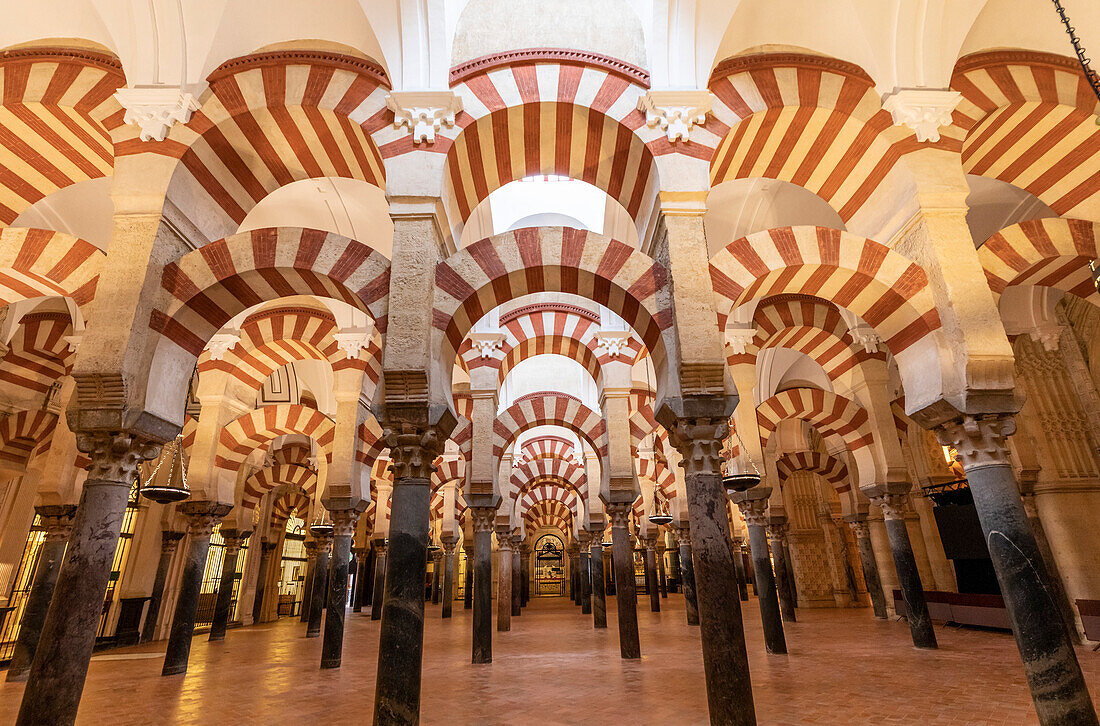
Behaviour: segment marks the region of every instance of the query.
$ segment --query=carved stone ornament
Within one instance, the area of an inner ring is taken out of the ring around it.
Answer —
[[[871,354],[877,353],[881,348],[883,342],[881,338],[874,329],[868,326],[859,326],[851,329],[850,332],[854,342],[861,347],[866,353]]]
[[[630,331],[601,331],[596,334],[596,338],[598,342],[597,353],[600,355],[605,355],[613,359],[619,356],[630,354],[629,345],[630,335]]]
[[[848,524],[857,540],[866,539],[869,535],[869,527],[866,521],[848,521]]]
[[[333,535],[322,535],[317,538],[318,554],[331,554],[333,543]]]
[[[455,124],[455,115],[462,111],[463,105],[460,97],[449,91],[429,92],[393,92],[386,96],[387,107],[394,112],[394,128],[408,127],[412,134],[414,144],[426,143],[434,145],[436,134],[443,128],[453,128]]]
[[[577,534],[577,541],[582,550],[582,551],[587,549],[591,546],[592,538],[591,534],[586,530],[580,529]]]
[[[161,451],[161,444],[144,437],[128,433],[96,432],[92,433],[76,432],[78,450],[88,455],[90,462],[85,487],[98,482],[105,482],[130,486],[141,462],[156,458]]]
[[[76,510],[76,505],[47,505],[34,507],[40,519],[40,525],[44,531],[44,541],[49,542],[67,541],[71,533],[73,520]]]
[[[696,125],[704,125],[713,105],[713,96],[708,90],[678,90],[649,91],[638,100],[638,110],[643,111],[646,117],[646,125],[650,128],[659,128],[665,132],[669,141],[689,141],[692,128]]]
[[[240,335],[235,333],[220,333],[211,337],[206,347],[210,354],[210,360],[215,361],[223,360],[226,353],[234,348],[241,339]]]
[[[681,465],[687,474],[721,474],[723,442],[729,432],[729,422],[724,418],[708,418],[679,418],[669,432],[670,441],[681,455],[682,459]]]
[[[456,547],[456,541],[450,540],[445,540],[442,542],[443,552],[444,556],[448,557],[452,556],[455,551]]]
[[[785,522],[769,522],[766,526],[767,534],[770,539],[782,541],[786,539],[789,531],[789,524]]]
[[[511,552],[513,545],[513,538],[509,531],[502,529],[498,529],[496,533],[497,537],[498,549],[503,552]]]
[[[735,355],[744,355],[747,350],[747,346],[751,343],[757,332],[753,326],[748,327],[728,328],[725,331],[725,337],[726,345],[731,353]]]
[[[942,425],[936,429],[936,435],[940,445],[953,447],[957,453],[956,460],[962,464],[965,471],[986,466],[1009,464],[1006,438],[1016,431],[1015,419],[1010,415],[991,415],[980,417],[966,415],[962,419]]]
[[[678,546],[685,546],[690,549],[692,544],[690,528],[686,523],[676,527],[676,537]]]
[[[433,461],[443,452],[446,438],[435,427],[403,422],[386,425],[383,432],[383,438],[390,450],[393,469],[395,487],[404,479],[429,479],[434,470]]]
[[[884,520],[899,520],[903,519],[906,512],[909,497],[908,493],[887,493],[876,496],[868,497],[872,503],[880,506]]]
[[[333,530],[333,536],[338,537],[345,536],[350,537],[354,536],[355,530],[361,513],[353,509],[341,509],[331,511]]]
[[[204,513],[202,514],[194,514],[188,516],[188,534],[193,538],[207,537],[211,536],[213,529],[220,521],[222,517],[211,513]]]
[[[468,336],[473,349],[477,350],[480,358],[485,359],[493,358],[495,353],[502,350],[506,337],[504,333],[473,333]]]
[[[352,360],[358,358],[362,350],[368,346],[370,341],[370,335],[369,331],[363,330],[350,330],[334,333],[333,336],[339,348],[345,353],[345,359]]]
[[[177,123],[184,124],[188,123],[193,112],[199,110],[199,105],[194,96],[175,87],[159,86],[121,88],[113,95],[125,110],[124,123],[138,126],[140,130],[140,140],[145,141],[164,141],[172,125]]]
[[[760,498],[756,499],[746,499],[737,503],[746,521],[746,525],[750,527],[757,526],[762,527],[767,527],[767,511],[769,499],[765,498]]]
[[[940,128],[950,126],[952,122],[952,113],[962,98],[962,93],[947,89],[910,88],[898,90],[886,97],[883,102],[883,109],[890,113],[895,125],[905,125],[914,131],[919,142],[938,142],[940,138]]]
[[[472,525],[474,533],[483,532],[493,532],[496,513],[496,507],[471,507],[469,511],[472,513]]]
[[[619,528],[628,529],[632,512],[632,503],[608,503],[605,508],[609,518],[612,529]]]

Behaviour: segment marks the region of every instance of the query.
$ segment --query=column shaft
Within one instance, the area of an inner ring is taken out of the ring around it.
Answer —
[[[582,614],[587,615],[592,613],[592,598],[590,572],[590,545],[582,547],[579,557],[580,566],[579,574],[581,593],[581,600]]]
[[[778,592],[768,548],[765,526],[760,523],[747,523],[751,551],[766,648],[768,653],[777,654],[786,654],[787,650],[778,597]]]
[[[660,597],[667,599],[668,595],[668,586],[665,561],[665,550],[664,546],[659,546],[656,552],[656,560],[659,584]]]
[[[600,536],[593,536],[589,559],[590,569],[591,597],[591,607],[594,628],[607,628],[606,611],[606,600],[603,571],[604,571],[602,542]]]
[[[327,591],[327,604],[324,623],[324,633],[320,668],[325,669],[337,668],[341,665],[349,572],[349,564],[355,527],[358,521],[359,513],[354,510],[334,510],[332,514],[334,531]]]
[[[691,542],[686,532],[682,529],[679,539],[679,556],[681,579],[681,584],[685,600],[686,621],[688,625],[699,625],[699,618],[695,587],[694,569],[692,559]]]
[[[261,622],[266,589],[270,575],[271,562],[276,544],[273,542],[261,541],[261,556],[252,613],[252,619],[253,625]]]
[[[511,600],[511,612],[512,616],[520,616],[522,613],[522,578],[521,574],[522,558],[519,547],[518,537],[513,537],[512,547],[511,564],[512,581],[511,584],[512,595]]]
[[[733,539],[733,551],[734,565],[736,573],[739,598],[740,601],[744,602],[748,601],[747,573],[745,567],[743,556],[742,546],[740,538]]]
[[[495,514],[495,508],[472,508],[474,515],[474,559],[472,565],[472,587],[468,586],[467,591],[472,591],[472,663],[492,663],[492,521]],[[479,516],[485,520],[479,523]]]
[[[443,564],[442,619],[448,619],[452,617],[454,594],[454,586],[453,579],[455,562],[454,557],[455,551],[453,543],[449,545],[445,543],[444,546]]]
[[[613,565],[615,569],[617,617],[621,658],[626,659],[636,659],[641,658],[637,616],[637,600],[634,580],[633,551],[630,531],[628,525],[632,505],[628,503],[608,504],[606,508],[611,520]]]
[[[373,589],[370,620],[375,621],[380,620],[381,618],[385,594],[385,583],[387,567],[387,546],[383,544],[379,544],[376,549],[376,563],[373,578]]]
[[[330,553],[332,548],[332,540],[331,536],[318,537],[318,550],[313,585],[310,595],[306,634],[307,638],[319,637],[321,633],[329,576]]]
[[[651,542],[647,542],[644,551],[644,560],[646,587],[649,595],[651,610],[653,612],[660,612],[661,607],[659,587],[657,580],[655,552]]]
[[[357,613],[361,612],[367,589],[364,585],[370,580],[369,563],[369,555],[365,552],[363,548],[355,548],[356,566],[356,570],[352,600],[352,608],[353,612]]]
[[[497,530],[498,546],[498,575],[497,598],[497,632],[510,632],[511,616],[511,594],[512,586],[510,533],[506,530]]]
[[[312,598],[312,592],[317,569],[317,555],[316,542],[311,539],[307,539],[304,543],[305,551],[307,556],[306,571],[306,576],[303,583],[302,598],[300,608],[299,621],[303,623],[308,623]]]
[[[937,648],[937,642],[928,611],[921,582],[904,517],[906,494],[888,494],[872,499],[881,505],[901,592],[905,605],[914,645],[919,648]]]
[[[794,601],[792,595],[791,570],[782,541],[783,537],[781,531],[777,531],[773,534],[769,531],[769,544],[773,560],[782,620],[789,622],[796,622],[796,617]],[[769,525],[769,530],[775,525]]]
[[[442,553],[433,557],[433,569],[431,593],[431,600],[432,604],[439,604],[440,600],[442,583],[441,581]]]
[[[195,623],[196,614],[209,547],[211,532],[217,521],[228,512],[228,506],[216,511],[210,504],[188,502],[178,507],[186,513],[189,509],[189,543],[183,570],[162,671],[163,676],[186,674]]]
[[[474,554],[474,546],[464,546],[463,550],[466,556],[464,574],[464,596],[463,609],[472,609],[473,597]]]
[[[238,556],[241,543],[237,532],[227,530],[221,533],[226,543],[212,623],[208,641],[222,641],[225,637],[230,616],[233,583],[235,578]]]
[[[850,522],[857,540],[865,585],[872,604],[874,616],[881,619],[887,618],[886,603],[868,526],[865,522]]]

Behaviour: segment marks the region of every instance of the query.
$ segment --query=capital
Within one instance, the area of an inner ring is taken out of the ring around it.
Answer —
[[[502,552],[511,552],[513,545],[513,540],[509,529],[505,527],[501,528],[497,528],[496,533],[497,537],[498,547]]]
[[[472,518],[473,531],[476,533],[492,532],[494,528],[496,509],[495,507],[470,507]]]
[[[690,526],[685,523],[675,527],[676,538],[679,546],[691,548],[691,533]]]
[[[85,486],[99,482],[121,484],[129,487],[142,461],[153,459],[160,453],[161,443],[144,436],[123,432],[76,432],[77,449],[88,456],[91,461]]]
[[[174,124],[188,124],[193,112],[199,110],[199,104],[192,94],[184,92],[178,88],[169,86],[147,86],[145,87],[121,88],[115,92],[114,97],[125,110],[124,123],[138,126],[140,130],[140,140],[145,141],[163,141]]]
[[[45,533],[44,542],[60,542],[67,541],[72,529],[72,523],[76,509],[76,505],[41,505],[35,507],[35,511],[39,516],[41,526]]]
[[[187,501],[177,505],[177,511],[188,519],[188,534],[193,538],[210,536],[214,527],[230,512],[233,506],[210,501]]]
[[[446,438],[435,426],[405,422],[394,422],[384,426],[383,437],[390,450],[394,474],[394,485],[398,486],[403,479],[429,479],[434,470],[433,461],[443,452]]]
[[[995,414],[982,416],[965,415],[960,419],[943,424],[936,429],[936,435],[940,445],[952,447],[956,452],[956,460],[962,464],[965,471],[992,465],[1004,465],[1009,463],[1006,438],[1015,432],[1016,428],[1014,417],[1008,414]]]
[[[361,513],[355,509],[337,509],[331,511],[334,537],[353,537]]]
[[[962,98],[962,93],[948,89],[907,88],[897,90],[885,98],[882,105],[883,109],[890,113],[895,125],[904,125],[915,132],[918,142],[938,142],[940,138],[940,128],[950,126],[952,122],[952,113]]]
[[[455,115],[463,110],[462,99],[451,91],[430,91],[414,92],[393,92],[386,96],[387,107],[394,113],[394,128],[408,127],[413,137],[413,141],[417,146],[421,143],[434,144],[437,132],[444,128],[453,128],[455,124]]]
[[[606,503],[605,509],[608,515],[612,529],[619,528],[628,529],[632,512],[632,503],[620,502]]]
[[[232,529],[223,529],[219,531],[224,540],[225,546],[225,554],[230,555],[238,553],[242,545],[244,540],[250,533],[246,532],[242,532]]]
[[[646,117],[646,123],[649,128],[658,128],[665,132],[669,141],[689,141],[692,127],[705,124],[707,115],[712,111],[713,95],[705,89],[692,90],[651,90],[638,100],[638,110],[643,111]]]
[[[241,340],[239,333],[230,332],[228,333],[219,333],[214,335],[207,344],[206,348],[209,352],[211,360],[216,361],[222,360],[227,352],[236,346]]]
[[[162,533],[162,553],[171,555],[174,554],[178,546],[179,541],[184,537],[186,533],[172,530],[164,530]],[[274,542],[271,546],[274,547]]]
[[[744,498],[737,502],[738,505],[746,521],[747,526],[751,527],[755,526],[766,527],[768,523],[767,518],[768,498]]]
[[[766,525],[767,534],[770,539],[778,540],[782,540],[786,538],[789,531],[789,524],[785,521],[770,520]]]
[[[884,520],[903,520],[906,512],[909,498],[909,493],[895,493],[885,492],[877,495],[868,497],[872,503],[880,506]]]

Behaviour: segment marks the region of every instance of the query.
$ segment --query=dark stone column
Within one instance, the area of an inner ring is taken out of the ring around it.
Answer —
[[[42,505],[35,507],[45,534],[38,553],[38,560],[28,597],[23,612],[16,644],[6,675],[7,682],[25,681],[35,653],[57,581],[70,534],[76,507],[72,505]]]
[[[656,538],[652,536],[647,538],[643,539],[644,551],[644,563],[646,587],[649,595],[650,603],[652,612],[660,612],[661,607],[657,573],[656,568],[656,555],[655,550],[656,542]]]
[[[610,502],[605,507],[611,521],[613,561],[615,569],[617,616],[621,658],[626,659],[637,659],[641,658],[637,616],[637,602],[634,581],[631,535],[629,527],[629,521],[632,511],[632,502]]]
[[[373,577],[373,589],[370,620],[376,621],[381,619],[385,593],[385,582],[387,567],[387,559],[388,546],[385,540],[375,542],[376,562]]]
[[[669,401],[659,415],[669,433],[670,440],[681,456],[690,522],[691,556],[699,619],[710,719],[712,724],[756,725],[756,721],[740,603],[737,593],[734,564],[730,547],[730,526],[727,500],[721,473],[723,443],[729,432],[728,422],[733,410],[723,397],[701,397]]]
[[[793,558],[790,550],[789,539],[785,534],[781,541],[785,560],[787,564],[789,576],[788,580],[789,586],[789,596],[794,606],[798,608],[798,599],[796,583],[794,575],[793,562]]]
[[[329,581],[329,567],[333,541],[332,535],[322,534],[314,534],[317,542],[316,570],[310,596],[306,635],[307,638],[319,637],[321,633],[324,612]]]
[[[668,589],[665,560],[666,547],[663,536],[659,536],[655,548],[659,589],[661,598],[668,598]]]
[[[778,597],[777,586],[771,564],[765,527],[767,516],[766,511],[771,488],[758,486],[735,495],[735,499],[744,514],[746,521],[765,642],[766,652],[773,654],[786,654],[787,650]]]
[[[368,549],[360,547],[352,549],[355,556],[356,566],[355,585],[352,600],[352,610],[355,614],[361,612],[365,598],[365,593],[369,592],[369,588],[366,585],[370,579]]]
[[[876,618],[887,619],[886,602],[882,588],[881,581],[865,515],[848,515],[846,519],[856,539],[866,588],[872,604],[873,612]]]
[[[211,502],[188,502],[178,505],[177,511],[187,517],[189,541],[162,671],[163,676],[186,674],[194,629],[196,613],[209,548],[210,536],[215,525],[230,511],[232,507]]]
[[[238,556],[243,541],[250,533],[229,529],[225,529],[220,532],[225,541],[225,547],[218,591],[215,603],[213,618],[208,641],[222,641],[225,637],[230,616],[233,583],[235,578]]]
[[[582,614],[587,615],[592,613],[592,593],[590,571],[590,559],[591,537],[587,530],[581,529],[578,534],[578,543],[580,548],[579,557],[580,568],[579,572]]]
[[[966,416],[962,420],[948,423],[936,431],[941,444],[954,447],[965,470],[1020,654],[1039,721],[1044,725],[1097,726],[1098,720],[1067,629],[1050,594],[1050,577],[1030,526],[1007,454],[1006,437],[1015,432],[1015,421],[1009,416],[989,416],[982,418]]]
[[[780,522],[776,518],[772,517],[766,526],[766,530],[773,559],[782,619],[788,622],[796,622],[796,617],[794,601],[792,595],[793,587],[791,570],[783,544],[788,528],[785,515]]]
[[[442,583],[441,580],[443,556],[443,550],[441,549],[432,554],[433,569],[431,593],[431,604],[439,604],[440,600]]]
[[[1072,643],[1079,644],[1083,643],[1082,637],[1076,626],[1075,613],[1063,585],[1063,581],[1041,519],[1036,508],[1033,492],[1029,494],[1029,487],[1020,479],[1019,484],[1024,508],[1038,547],[1042,554],[1047,573],[1051,595],[1057,605]]]
[[[681,585],[685,600],[686,621],[688,625],[700,625],[694,582],[694,571],[692,557],[692,544],[689,525],[683,522],[679,527],[677,532],[678,544],[678,555],[681,580]]]
[[[497,619],[497,632],[510,632],[511,614],[511,592],[512,588],[511,557],[511,531],[509,525],[497,525],[496,530],[498,549]]]
[[[512,580],[511,587],[512,591],[511,606],[511,613],[513,617],[522,615],[522,606],[521,602],[522,592],[522,558],[520,550],[520,546],[522,539],[522,534],[513,534],[511,542],[512,546],[511,553],[511,566]]]
[[[732,541],[733,548],[732,550],[737,581],[738,592],[740,601],[744,602],[748,601],[747,574],[743,557],[743,547],[741,537],[735,537]]]
[[[447,427],[429,424],[418,414],[410,420],[389,421],[384,430],[389,443],[394,475],[385,592],[380,630],[373,726],[412,726],[419,723],[425,603],[424,598],[424,576],[427,560],[427,536],[430,518],[430,478],[434,468],[432,463],[441,452],[454,419]]]
[[[937,642],[925,599],[922,585],[904,519],[907,506],[909,483],[887,484],[864,490],[872,502],[881,506],[887,532],[914,645],[919,648],[936,649]]]
[[[670,585],[671,592],[677,592],[683,578],[682,574],[681,565],[679,543],[675,538],[675,532],[673,535],[673,545],[670,549],[671,569],[670,575],[674,577]]]
[[[580,559],[580,547],[579,543],[574,543],[566,546],[566,553],[568,557],[570,575],[568,596],[575,606],[580,606],[582,602],[581,594],[579,561]]]
[[[466,564],[464,572],[464,599],[463,609],[472,609],[473,597],[474,552],[474,546],[471,544],[464,544],[463,549],[466,560]]]
[[[261,623],[265,595],[272,565],[272,560],[277,543],[262,539],[261,544],[261,557],[259,565],[259,571],[253,606],[252,617],[253,624]]]
[[[615,564],[615,556],[613,546],[606,546],[604,549],[604,570],[602,574],[605,582],[605,594],[609,596],[616,596],[616,591],[615,572],[614,568]],[[606,544],[610,545],[613,544],[613,541]]]
[[[471,506],[469,510],[473,519],[473,558],[467,560],[467,593],[472,593],[472,664],[492,663],[492,534],[496,510],[496,506]]]
[[[347,593],[352,542],[360,514],[358,507],[346,509],[332,509],[333,534],[332,555],[329,571],[327,593],[327,604],[324,622],[324,636],[322,646],[321,669],[339,668],[342,661],[342,650],[347,601]],[[365,509],[366,501],[360,504]],[[326,507],[333,505],[326,502]]]
[[[306,556],[306,576],[303,583],[302,598],[299,617],[300,622],[308,624],[312,599],[312,593],[317,573],[317,558],[319,550],[317,541],[308,536],[303,543]]]
[[[155,456],[159,448],[148,439],[127,433],[78,433],[77,444],[79,450],[89,455],[91,462],[74,519],[67,549],[33,658],[17,721],[18,726],[36,726],[40,724],[72,724],[75,720],[99,621],[106,588],[132,481],[141,460]]]
[[[590,570],[591,596],[591,607],[594,628],[607,628],[606,611],[606,601],[604,576],[603,547],[602,541],[603,529],[592,530],[589,562]]]
[[[528,541],[524,541],[520,548],[521,558],[521,606],[526,607],[530,598],[530,563],[532,551],[532,546]]]
[[[454,594],[454,581],[455,554],[457,539],[456,535],[451,534],[442,536],[443,556],[442,561],[443,565],[442,618],[447,619],[452,617]]]

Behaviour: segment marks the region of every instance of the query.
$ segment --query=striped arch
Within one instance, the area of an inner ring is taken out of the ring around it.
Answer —
[[[367,313],[381,332],[385,331],[389,277],[389,264],[385,257],[363,244],[342,236],[322,231],[296,228],[267,228],[240,233],[206,245],[165,266],[162,278],[163,297],[150,316],[150,327],[196,358],[206,343],[225,323],[245,309],[266,301],[300,294],[327,297],[343,301]]]
[[[370,415],[357,429],[357,435],[356,460],[368,467],[373,467],[389,449],[382,437],[383,433],[380,425],[374,417]],[[372,493],[373,491],[373,474],[372,476]]]
[[[466,461],[462,458],[448,459],[437,460],[435,467],[431,476],[431,487],[432,491],[437,491],[445,484],[452,482],[456,482],[460,490],[465,481]]]
[[[272,457],[277,464],[308,466],[312,453],[310,448],[306,443],[292,442],[290,443],[285,443],[278,449],[273,452]]]
[[[1025,221],[1002,230],[995,234],[977,250],[991,290],[998,296],[1010,285],[1032,285],[1055,288],[1100,303],[1088,264],[1097,258],[1097,238],[1100,234],[1100,224],[1081,220],[1055,218]]]
[[[673,499],[677,496],[675,474],[671,469],[655,459],[648,457],[638,457],[635,462],[638,477],[647,479],[653,482],[665,499]]]
[[[847,324],[836,307],[818,298],[796,294],[785,294],[766,299],[757,305],[754,315],[754,337],[745,343],[743,352],[726,342],[727,363],[732,366],[745,364],[754,365],[760,352],[772,348],[788,348],[805,354],[820,365],[830,380],[835,381],[866,360],[886,360],[886,353],[877,349],[870,353],[853,339]]]
[[[300,491],[294,490],[288,490],[280,495],[273,505],[272,510],[272,520],[285,526],[285,522],[289,519],[292,513],[296,511],[299,518],[308,521],[311,504],[310,498]]]
[[[516,499],[525,488],[530,486],[535,482],[546,480],[554,480],[560,482],[575,492],[582,500],[587,501],[589,490],[585,469],[571,461],[558,458],[540,458],[525,462],[512,470],[510,491],[512,498]]]
[[[317,476],[315,472],[306,466],[295,464],[277,464],[273,466],[258,470],[245,481],[241,502],[241,506],[246,509],[254,509],[266,493],[281,485],[302,491],[311,501],[316,490]]]
[[[568,537],[573,530],[573,515],[567,505],[557,500],[543,500],[536,503],[524,512],[523,519],[528,534],[532,534],[543,528],[556,528]]]
[[[516,460],[521,463],[542,458],[558,458],[568,461],[572,461],[576,454],[576,449],[572,441],[564,437],[549,435],[544,435],[539,437],[527,440],[520,448],[520,454]]]
[[[25,210],[51,193],[79,182],[112,175],[115,155],[112,134],[122,128],[124,111],[112,94],[127,83],[117,58],[90,50],[39,47],[5,50],[0,58],[0,207],[0,224],[11,224]]]
[[[581,498],[573,487],[553,478],[549,478],[529,483],[513,497],[517,515],[522,519],[531,508],[540,502],[549,501],[556,501],[565,505],[573,517],[579,517]]]
[[[430,503],[430,521],[435,521],[443,518],[445,501],[443,492],[437,489],[432,492]],[[460,523],[466,510],[466,504],[461,491],[460,487],[455,494],[454,510],[455,514],[455,521]]]
[[[266,450],[272,440],[279,436],[294,434],[306,436],[314,440],[327,459],[331,457],[336,424],[328,417],[314,409],[297,404],[280,404],[265,406],[244,414],[222,429],[219,436],[219,452],[215,459],[215,466],[235,473],[248,456],[256,450]]]
[[[766,449],[770,438],[783,419],[797,419],[813,425],[830,446],[844,445],[856,461],[860,487],[875,483],[876,470],[871,448],[874,442],[874,436],[866,410],[850,399],[818,389],[806,388],[796,388],[783,391],[762,402],[757,408],[757,419],[760,431],[762,449]]]
[[[498,415],[493,426],[493,456],[498,462],[510,443],[525,430],[542,425],[557,425],[571,430],[590,445],[602,460],[606,460],[608,445],[606,426],[601,416],[574,397],[558,393],[543,392],[523,396]]]
[[[50,446],[51,438],[57,423],[56,414],[41,410],[31,411],[23,410],[5,415],[0,421],[0,462],[19,468],[24,468],[37,456],[45,452]]]
[[[854,217],[903,154],[922,146],[911,131],[894,125],[890,114],[883,109],[872,79],[858,66],[832,58],[786,53],[763,53],[729,58],[717,66],[708,85],[715,96],[714,119],[705,126],[721,139],[711,161],[711,186],[735,179],[766,176],[806,188],[831,205],[845,222]],[[951,144],[946,138],[939,145]]]
[[[808,471],[818,474],[839,493],[850,491],[851,486],[846,465],[838,459],[827,454],[806,451],[802,452],[786,453],[777,459],[776,464],[778,473],[781,480],[787,479],[796,471]]]
[[[72,332],[72,321],[68,312],[32,312],[23,316],[9,344],[9,348],[0,361],[0,383],[9,388],[16,388],[40,395],[46,394],[52,385],[58,382],[71,371],[74,354],[65,338]]]
[[[1028,51],[991,51],[966,56],[957,62],[950,85],[963,96],[954,114],[954,124],[966,133],[961,150],[963,168],[967,173],[995,178],[1029,191],[1060,215],[1094,217],[1100,166],[1100,130],[1095,123],[1097,102],[1075,58]]]
[[[735,241],[712,257],[710,268],[720,326],[724,329],[728,315],[735,308],[751,300],[787,293],[800,293],[821,298],[856,313],[877,331],[895,355],[940,327],[940,322],[924,270],[909,259],[877,242],[837,230],[820,227],[803,226],[779,228],[753,234]]]
[[[538,292],[564,292],[578,295],[610,308],[630,325],[653,355],[658,381],[665,373],[666,345],[662,337],[671,331],[672,313],[660,292],[668,283],[667,270],[651,258],[623,243],[605,236],[581,230],[557,227],[519,229],[475,242],[436,266],[433,322],[444,361],[452,361],[473,324],[498,305],[521,296]]]
[[[370,381],[376,385],[380,377],[381,361],[381,335],[375,330],[367,347],[355,358],[348,358],[347,352],[340,347],[334,336],[338,329],[334,316],[329,312],[308,308],[297,307],[266,310],[251,316],[242,323],[240,331],[241,340],[217,360],[212,359],[210,351],[204,351],[199,358],[198,369],[200,374],[208,370],[222,370],[257,391],[274,371],[296,360],[313,359],[329,363],[334,371],[349,369],[363,370]]]
[[[0,230],[0,306],[27,299],[57,296],[72,298],[80,307],[86,306],[94,296],[100,271],[106,255],[92,244],[74,236],[50,230],[6,227]]]
[[[339,177],[361,180],[384,189],[385,173],[381,156],[363,124],[384,113],[388,82],[382,69],[369,60],[333,53],[296,50],[259,53],[227,61],[208,77],[209,87],[200,100],[201,107],[186,125],[174,125],[166,141],[151,145],[132,139],[119,144],[119,155],[152,152],[181,159],[171,186],[185,186],[191,194],[207,195],[225,216],[221,222],[227,230],[238,228],[250,210],[270,193],[299,179]]]

